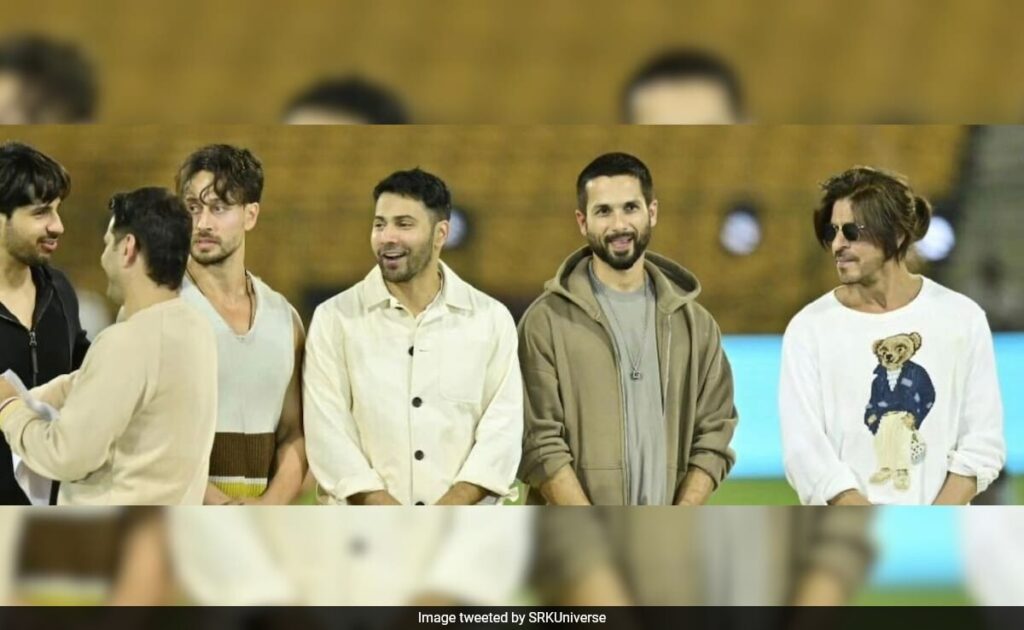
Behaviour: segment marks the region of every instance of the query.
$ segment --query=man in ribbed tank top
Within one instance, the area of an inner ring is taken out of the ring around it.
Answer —
[[[245,235],[257,225],[264,177],[261,162],[247,149],[221,144],[201,147],[186,158],[176,177],[177,189],[193,220],[192,244],[181,296],[209,319],[217,338],[218,364],[218,426],[210,461],[210,478],[204,502],[210,504],[288,504],[299,494],[307,466],[301,420],[301,370],[304,333],[300,317],[286,299],[245,268]]]

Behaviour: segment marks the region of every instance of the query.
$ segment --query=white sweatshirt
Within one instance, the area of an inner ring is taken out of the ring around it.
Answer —
[[[932,504],[949,472],[976,478],[980,493],[996,478],[1005,460],[1002,409],[991,334],[984,312],[968,298],[925,278],[920,294],[906,306],[883,314],[868,314],[844,307],[831,291],[807,306],[792,319],[784,335],[779,402],[786,476],[804,504],[823,504],[847,489],[857,489],[875,504]],[[924,442],[926,453],[921,463],[911,462],[909,446],[914,436]]]

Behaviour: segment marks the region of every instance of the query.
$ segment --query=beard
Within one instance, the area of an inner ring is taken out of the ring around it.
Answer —
[[[227,245],[223,241],[219,241],[216,247],[207,251],[200,251],[194,244],[190,249],[191,258],[199,264],[205,266],[216,265],[221,264],[233,255],[239,248],[241,244],[241,240]]]
[[[622,232],[604,237],[587,231],[587,239],[592,252],[599,258],[614,269],[622,271],[632,268],[644,253],[648,247],[651,237],[651,230],[649,225],[637,232]],[[632,248],[622,253],[615,252],[610,249],[611,241],[622,236],[632,236]]]
[[[50,264],[50,254],[39,253],[38,244],[42,239],[34,241],[22,237],[8,227],[3,240],[3,246],[5,250],[13,259],[26,266],[37,266]]]
[[[403,283],[411,280],[421,273],[430,261],[432,249],[429,243],[420,248],[412,249],[397,249],[389,250],[385,253],[401,253],[405,255],[394,269],[387,266],[387,261],[383,256],[386,250],[381,250],[377,255],[378,265],[385,280],[394,283]]]

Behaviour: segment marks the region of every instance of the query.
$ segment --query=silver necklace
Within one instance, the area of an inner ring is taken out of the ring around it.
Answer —
[[[643,332],[641,338],[641,346],[638,355],[635,360],[631,351],[625,329],[621,325],[609,302],[609,314],[613,321],[615,329],[623,336],[623,341],[627,354],[627,358],[631,366],[630,376],[631,380],[638,381],[642,379],[642,373],[639,368],[645,354],[647,345],[646,341],[649,330],[649,326],[651,302],[649,295],[648,279],[645,273],[644,280],[644,303],[645,301]]]

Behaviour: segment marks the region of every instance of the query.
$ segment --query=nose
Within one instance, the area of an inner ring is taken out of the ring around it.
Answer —
[[[831,248],[834,254],[836,254],[848,248],[849,247],[849,243],[841,231],[839,231],[836,236],[833,240],[831,244]]]
[[[620,210],[616,210],[613,214],[613,219],[612,228],[614,232],[621,232],[627,230],[631,227],[626,218],[625,213]]]
[[[380,240],[382,243],[389,244],[395,243],[397,240],[398,231],[392,226],[389,224],[383,227],[380,232]]]
[[[47,224],[46,228],[49,235],[54,236],[59,236],[63,234],[64,230],[63,224],[58,213],[54,211],[53,215],[53,219]]]
[[[199,231],[206,231],[209,227],[209,214],[204,206],[198,213],[193,215],[195,228]]]

